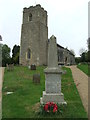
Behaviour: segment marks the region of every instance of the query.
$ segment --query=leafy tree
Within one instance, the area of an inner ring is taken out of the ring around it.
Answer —
[[[90,62],[90,51],[86,51],[82,53],[81,56],[80,61],[83,62]]]
[[[82,47],[79,51],[80,57],[82,54],[82,52],[83,54],[86,50],[83,48]]]
[[[20,46],[18,45],[19,46],[15,45],[14,46],[12,50],[12,59],[14,64],[19,64],[19,56]]]
[[[2,66],[6,66],[6,64],[10,64],[11,62],[10,51],[10,47],[7,47],[9,46],[5,44],[3,45],[2,46]]]
[[[88,58],[88,62],[90,63],[90,52],[89,50],[87,54]]]
[[[84,51],[81,55],[81,62],[86,62],[85,57],[85,53]]]
[[[77,64],[81,62],[81,61],[80,57],[76,57],[75,60],[75,61]]]
[[[90,51],[90,39],[89,37],[87,41],[88,47],[88,51]]]
[[[89,37],[87,41],[88,47],[88,54],[87,52],[88,56],[87,54],[88,57],[88,61],[90,65],[90,39]]]

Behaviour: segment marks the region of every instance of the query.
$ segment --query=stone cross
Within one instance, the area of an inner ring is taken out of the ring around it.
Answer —
[[[61,94],[61,76],[62,72],[59,66],[58,66],[57,51],[57,47],[56,38],[53,34],[50,38],[49,42],[48,51],[48,67],[44,70],[45,74],[45,91],[43,91],[43,96],[40,100],[41,104],[44,104],[48,102],[54,102],[59,104],[63,104],[67,102],[64,101],[64,96],[62,92]]]

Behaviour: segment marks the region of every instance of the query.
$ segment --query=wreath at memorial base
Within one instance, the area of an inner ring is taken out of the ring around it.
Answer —
[[[47,102],[44,106],[43,108],[45,112],[49,112],[56,113],[58,109],[57,103],[56,105],[54,102]]]
[[[63,114],[64,109],[65,111],[66,105],[64,104],[60,104],[52,102],[48,102],[45,104],[40,104],[40,108],[38,112],[38,115],[55,115],[60,114],[58,115]]]

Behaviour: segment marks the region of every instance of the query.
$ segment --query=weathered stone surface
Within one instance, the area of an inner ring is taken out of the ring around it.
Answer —
[[[58,67],[58,63],[57,54],[57,50],[56,37],[53,35],[52,35],[49,42],[48,49],[48,68],[54,68]]]
[[[40,74],[34,74],[33,77],[33,83],[37,83],[36,84],[40,83]]]
[[[46,79],[45,84],[45,89],[46,87],[45,91],[46,89],[46,93],[61,93],[61,83],[60,79],[61,79],[59,74],[54,75],[56,74],[45,74]]]
[[[39,5],[35,5],[37,6],[32,7],[34,6],[28,8],[24,8],[23,13],[23,21],[21,34],[21,38],[20,53],[20,64],[25,65],[32,65],[30,64],[43,65],[43,64],[47,65],[47,49],[48,45],[47,47],[48,39],[48,34],[47,17],[47,12]],[[28,58],[28,49],[30,49],[30,58]],[[29,17],[32,16],[32,17],[30,20]]]
[[[65,103],[64,98],[64,97],[63,93],[59,94],[55,93],[57,94],[51,93],[46,93],[44,90],[43,92],[43,96],[40,100],[41,104],[43,104],[49,102],[49,101],[54,102],[60,104],[64,104]]]
[[[51,36],[49,43],[48,50],[48,67],[44,70],[45,74],[45,91],[43,92],[43,96],[40,100],[41,104],[48,102],[53,102],[57,103],[62,104],[66,101],[64,101],[64,96],[61,92],[61,76],[62,72],[61,67],[58,66],[57,53],[57,47],[56,38],[55,36]]]

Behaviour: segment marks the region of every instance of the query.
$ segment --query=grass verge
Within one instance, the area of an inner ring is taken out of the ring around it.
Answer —
[[[88,70],[89,69],[88,64],[78,64],[77,67],[78,68],[82,71],[87,75],[90,76],[90,74]]]

